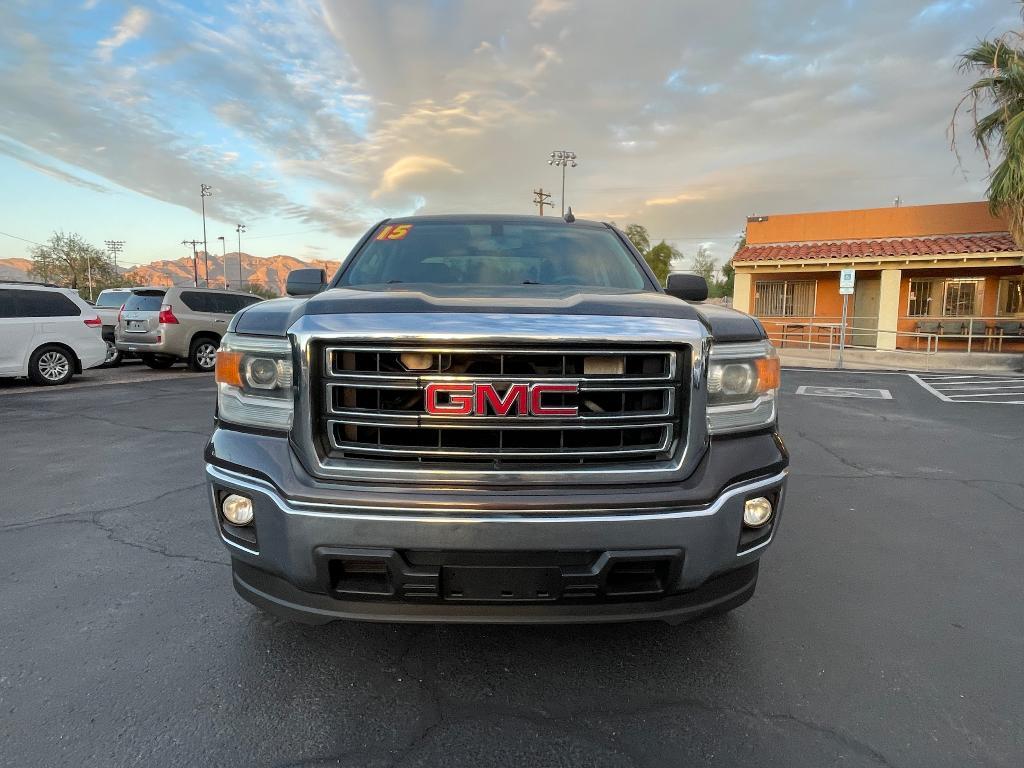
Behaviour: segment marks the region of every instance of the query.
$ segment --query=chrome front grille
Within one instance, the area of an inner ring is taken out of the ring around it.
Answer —
[[[506,347],[498,348],[470,348],[453,345],[366,346],[350,343],[319,347],[319,435],[327,459],[378,463],[464,465],[483,470],[523,467],[545,470],[581,465],[664,461],[677,453],[686,437],[686,358],[682,347],[648,349],[603,347],[557,348]],[[500,396],[508,395],[510,387],[532,384],[574,385],[578,392],[546,394],[545,406],[577,411],[571,416],[500,415],[492,406],[471,415],[427,414],[425,391],[431,382],[443,385],[489,385]]]

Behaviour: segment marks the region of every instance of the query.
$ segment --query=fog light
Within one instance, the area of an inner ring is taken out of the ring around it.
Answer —
[[[772,503],[766,497],[757,497],[746,501],[744,507],[743,523],[747,526],[753,528],[758,528],[763,526],[769,522],[773,513]]]
[[[229,523],[240,526],[248,525],[253,519],[253,512],[252,501],[245,497],[235,494],[230,494],[224,498],[221,504],[222,513],[224,517]]]

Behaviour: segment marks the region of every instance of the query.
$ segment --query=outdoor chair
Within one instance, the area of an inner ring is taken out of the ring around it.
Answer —
[[[940,322],[936,321],[918,321],[915,325],[915,333],[920,334],[930,334],[939,335],[941,332]],[[916,349],[919,349],[920,345],[921,336],[915,336]],[[928,342],[930,346],[930,340]]]
[[[1018,320],[995,321],[986,340],[986,350],[990,350],[994,344],[997,346],[997,351],[1002,351],[1002,345],[1005,337],[1011,338],[1024,336],[1024,323]]]
[[[965,323],[961,320],[945,320],[940,323],[940,331],[943,336],[959,336],[964,335],[964,329]]]

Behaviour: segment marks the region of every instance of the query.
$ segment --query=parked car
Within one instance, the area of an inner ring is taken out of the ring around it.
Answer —
[[[131,288],[115,288],[101,291],[97,297],[93,306],[102,321],[102,337],[107,346],[107,357],[104,363],[105,367],[117,367],[127,354],[116,348],[115,337],[115,329],[119,312],[121,308],[131,295]]]
[[[240,310],[263,299],[251,294],[228,290],[174,286],[133,288],[120,313],[115,328],[115,342],[118,350],[139,355],[147,366],[156,369],[168,368],[179,360],[184,360],[192,370],[205,372],[214,370],[217,348],[232,316]]]
[[[106,357],[106,348],[101,335],[101,321],[98,315],[75,291],[47,284],[0,281],[0,377],[27,377],[36,385],[57,385],[67,383],[75,373],[103,364]]]

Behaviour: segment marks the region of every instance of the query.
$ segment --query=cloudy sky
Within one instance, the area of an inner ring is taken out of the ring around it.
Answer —
[[[198,185],[209,183],[208,236],[213,251],[221,234],[233,251],[235,222],[246,222],[243,251],[338,259],[366,227],[387,215],[460,211],[531,213],[532,190],[541,185],[559,197],[559,173],[545,163],[551,149],[574,149],[580,166],[569,170],[566,200],[579,215],[647,226],[655,239],[667,238],[688,254],[707,241],[720,259],[727,258],[748,214],[890,205],[897,194],[908,204],[981,199],[986,165],[968,151],[959,167],[945,135],[951,112],[968,80],[954,70],[956,55],[978,38],[1022,25],[1011,0],[648,0],[397,0],[79,1],[4,0],[0,10],[0,257],[25,256],[26,240],[44,240],[52,229],[76,230],[94,242],[124,239],[126,262],[185,256],[181,240],[202,237]]]

